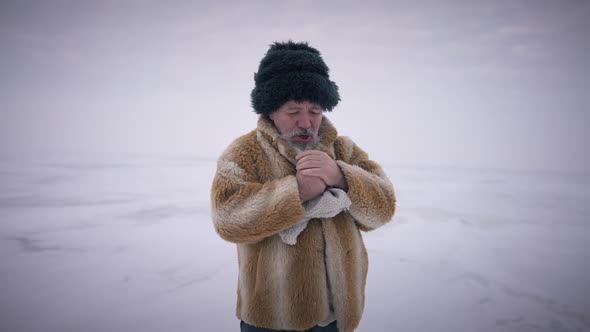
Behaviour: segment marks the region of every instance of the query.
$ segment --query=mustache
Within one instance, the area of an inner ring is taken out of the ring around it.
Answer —
[[[297,130],[292,133],[284,135],[283,136],[288,139],[292,138],[296,136],[303,135],[307,135],[313,138],[315,138],[315,136],[311,129],[301,129]]]

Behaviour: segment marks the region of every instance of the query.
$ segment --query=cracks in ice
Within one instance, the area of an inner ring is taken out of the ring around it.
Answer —
[[[171,204],[165,204],[156,207],[140,209],[123,216],[123,218],[128,219],[137,220],[139,225],[148,225],[157,223],[167,219],[170,219],[178,217],[202,215],[210,215],[210,206],[207,204],[201,204],[197,205],[193,204],[189,206],[183,206]]]
[[[519,290],[513,288],[502,282],[490,279],[478,273],[467,271],[456,277],[449,279],[450,282],[465,281],[471,281],[483,288],[490,289],[497,289],[507,296],[513,298],[521,299],[533,303],[558,316],[570,318],[578,322],[586,328],[590,329],[590,317],[585,313],[571,309],[568,305],[560,303],[553,299],[527,291]],[[515,318],[499,319],[496,320],[497,325],[501,326],[510,325],[520,325],[524,324],[528,326],[531,324],[526,322],[524,317],[520,316]],[[478,305],[483,305],[492,301],[488,296],[479,300]],[[558,321],[552,321],[552,329],[556,323],[561,327],[560,331],[569,331]]]
[[[68,248],[60,246],[52,245],[47,245],[43,244],[38,240],[33,239],[28,237],[19,237],[10,237],[5,239],[7,240],[16,242],[21,251],[28,253],[32,253],[51,252],[55,251],[60,252],[84,252],[85,250],[78,248]]]
[[[50,196],[28,195],[23,195],[19,196],[0,197],[0,208],[56,208],[77,207],[98,206],[118,204],[126,204],[135,201],[135,199],[130,197],[112,198],[87,199],[75,197],[60,197]]]

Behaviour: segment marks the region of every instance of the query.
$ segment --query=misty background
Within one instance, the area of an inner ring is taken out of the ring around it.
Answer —
[[[255,128],[256,118],[249,103],[254,74],[270,43],[277,41],[308,41],[321,52],[330,69],[331,78],[339,85],[342,101],[329,116],[342,134],[351,137],[377,161],[397,165],[426,165],[587,172],[590,168],[590,157],[587,152],[590,94],[590,1],[368,1],[362,2],[338,1],[53,1],[1,1],[0,8],[0,150],[3,156],[39,156],[60,153],[148,153],[216,158],[234,138]]]
[[[364,316],[357,331],[472,331],[495,332],[534,331],[559,332],[590,331],[590,297],[588,293],[590,222],[590,131],[590,1],[358,1],[125,1],[1,0],[0,9],[0,331],[146,331],[236,331],[239,323],[235,316],[237,269],[235,245],[219,239],[211,224],[210,191],[216,159],[232,140],[256,127],[257,116],[249,105],[254,73],[270,44],[275,41],[307,41],[320,50],[340,91],[342,102],[328,116],[342,134],[350,137],[383,167],[394,185],[398,201],[394,220],[376,231],[363,234],[370,260]]]

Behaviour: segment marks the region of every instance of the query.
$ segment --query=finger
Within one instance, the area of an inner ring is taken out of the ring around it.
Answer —
[[[327,162],[327,160],[321,156],[317,155],[308,155],[299,159],[296,163],[298,164],[310,161]]]
[[[296,169],[299,170],[307,169],[312,168],[321,168],[325,166],[325,163],[324,163],[320,161],[310,160],[311,161],[307,161],[300,163],[299,162],[296,166]]]
[[[324,173],[321,169],[315,168],[310,168],[312,169],[307,169],[299,171],[302,175],[318,177],[325,181],[325,171]]]
[[[299,159],[306,156],[311,155],[317,154],[317,153],[321,151],[315,150],[307,150],[300,153],[296,156],[296,159]]]
[[[310,176],[302,175],[301,184],[301,185],[308,186],[315,186],[321,183],[321,184],[326,185],[326,183],[322,178],[314,176]]]
[[[305,174],[303,170],[299,171],[298,170],[296,174],[303,180],[307,178],[311,178],[312,177],[317,178],[317,176],[315,175]],[[309,170],[305,170],[306,173]]]
[[[300,153],[296,156],[296,160],[298,160],[304,157],[309,156],[314,156],[312,155],[319,156],[320,156],[326,153],[325,152],[317,150],[308,150]]]
[[[300,186],[306,188],[311,188],[319,186],[326,183],[321,178],[317,177],[313,177],[309,176],[310,177],[306,177],[306,181],[301,182]]]

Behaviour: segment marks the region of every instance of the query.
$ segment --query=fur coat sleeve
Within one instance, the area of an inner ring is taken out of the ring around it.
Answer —
[[[212,203],[213,219],[216,231],[225,240],[237,243],[255,243],[275,234],[296,224],[304,217],[305,210],[300,199],[297,183],[295,176],[291,175],[265,182],[259,181],[259,176],[253,171],[268,168],[262,157],[263,155],[253,135],[246,135],[235,142],[225,151],[218,161],[217,169],[212,188]]]
[[[354,218],[359,228],[364,231],[369,231],[379,227],[390,221],[394,214],[396,200],[392,184],[380,166],[375,162],[369,159],[367,153],[360,148],[347,137],[339,137],[335,143],[335,149],[336,155],[341,157],[336,161],[343,173],[348,185],[348,195],[352,203],[349,211],[350,215]]]

